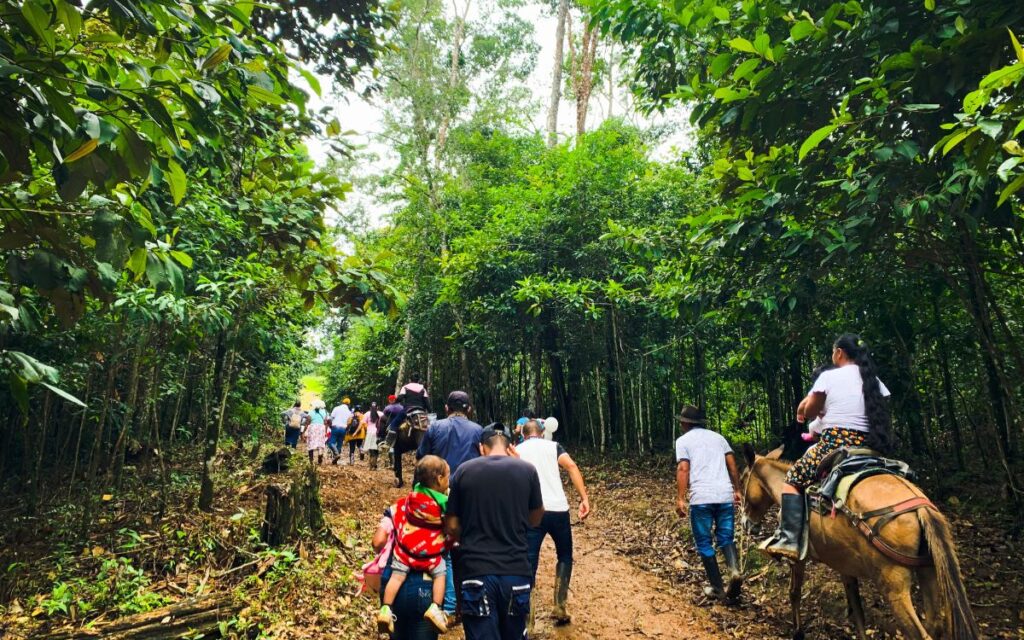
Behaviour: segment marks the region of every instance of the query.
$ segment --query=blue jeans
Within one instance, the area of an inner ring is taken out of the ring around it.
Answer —
[[[715,556],[715,549],[712,545],[712,525],[714,525],[714,538],[718,548],[734,543],[734,503],[689,505],[691,528],[699,555],[706,557]]]
[[[499,576],[490,575],[462,580],[461,585],[463,624],[466,640],[524,640],[530,607],[531,581],[530,576]]]
[[[545,536],[550,535],[555,545],[557,562],[562,563],[571,563],[573,559],[573,543],[569,512],[545,512],[539,527],[527,529],[528,555],[533,571],[534,582],[538,568],[540,552]]]
[[[344,427],[336,427],[332,426],[330,429],[330,437],[328,444],[329,449],[337,455],[341,454],[343,441],[346,430]]]
[[[297,427],[286,427],[285,436],[285,445],[292,448],[296,448],[301,434],[301,429]]]
[[[399,590],[391,610],[395,616],[395,631],[391,636],[391,640],[435,640],[439,637],[436,628],[422,616],[432,603],[432,580],[429,575],[422,572],[412,572],[407,578]],[[390,577],[390,566],[385,571],[383,578],[381,591],[383,595],[384,586]]]
[[[446,553],[444,557],[446,565],[446,582],[445,593],[442,607],[444,612],[450,614],[455,614],[457,607],[457,603],[456,594],[454,586],[453,562],[450,553]]]

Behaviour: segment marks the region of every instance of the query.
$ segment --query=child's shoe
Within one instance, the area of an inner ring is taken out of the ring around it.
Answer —
[[[448,629],[447,616],[436,603],[432,603],[425,613],[423,617],[432,623],[440,633],[446,633]]]
[[[381,608],[377,616],[377,627],[379,633],[394,634],[394,622],[396,618],[393,614],[390,606],[385,604]]]

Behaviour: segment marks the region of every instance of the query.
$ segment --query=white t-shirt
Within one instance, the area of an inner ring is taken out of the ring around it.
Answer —
[[[331,413],[332,425],[335,428],[346,428],[352,415],[353,415],[347,404],[340,404],[333,409]]]
[[[858,365],[850,364],[821,373],[811,389],[813,393],[821,392],[826,395],[824,408],[823,425],[825,429],[832,427],[868,432],[869,424],[866,416],[863,393],[863,385]],[[891,393],[879,379],[880,390],[883,397],[888,397]]]
[[[515,447],[521,459],[530,463],[536,468],[540,481],[542,495],[545,511],[556,512],[568,512],[570,508],[563,486],[558,462],[559,456],[567,454],[561,444],[539,437],[531,437]]]
[[[676,457],[677,463],[683,460],[688,460],[690,464],[689,480],[690,496],[689,501],[690,505],[733,503],[734,489],[729,475],[725,455],[733,452],[727,441],[719,434],[703,428],[695,427],[676,440]]]

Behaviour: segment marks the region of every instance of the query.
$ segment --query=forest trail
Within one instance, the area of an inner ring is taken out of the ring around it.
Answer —
[[[670,585],[652,574],[639,570],[625,558],[617,554],[607,535],[602,534],[602,518],[609,516],[598,511],[583,525],[574,522],[575,563],[569,603],[573,621],[570,625],[555,628],[550,620],[554,567],[554,550],[549,538],[544,547],[533,604],[537,607],[535,637],[556,640],[609,640],[623,638],[675,638],[683,636],[696,640],[728,637],[718,630],[708,611],[673,593]],[[352,526],[351,518],[356,520],[356,534],[368,541],[385,506],[401,496],[404,490],[393,489],[391,469],[369,470],[364,462],[357,462],[355,466],[321,466],[323,504],[328,521],[340,528]],[[369,622],[376,601],[366,597],[362,602]],[[458,628],[443,638],[454,639],[463,637]],[[595,508],[601,510],[600,496],[596,496]]]

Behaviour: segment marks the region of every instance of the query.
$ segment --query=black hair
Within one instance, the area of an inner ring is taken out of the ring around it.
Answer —
[[[544,431],[544,427],[538,419],[530,419],[523,425],[522,430],[524,436],[529,435],[541,435]]]
[[[413,373],[410,377],[411,381],[415,383],[419,383],[421,380],[421,375],[418,373]]]
[[[294,402],[293,407],[301,407],[301,401],[295,401],[295,404]]]
[[[523,410],[521,415],[531,420],[537,418],[536,414],[533,409],[528,407]]]
[[[372,402],[369,410],[370,420],[375,423],[379,421],[379,413],[377,409],[377,402]]]
[[[868,345],[858,335],[849,333],[838,336],[833,347],[840,349],[858,366],[862,381],[865,411],[870,430],[866,437],[866,445],[884,454],[890,454],[894,445],[888,407],[882,394],[876,367],[871,357]]]

